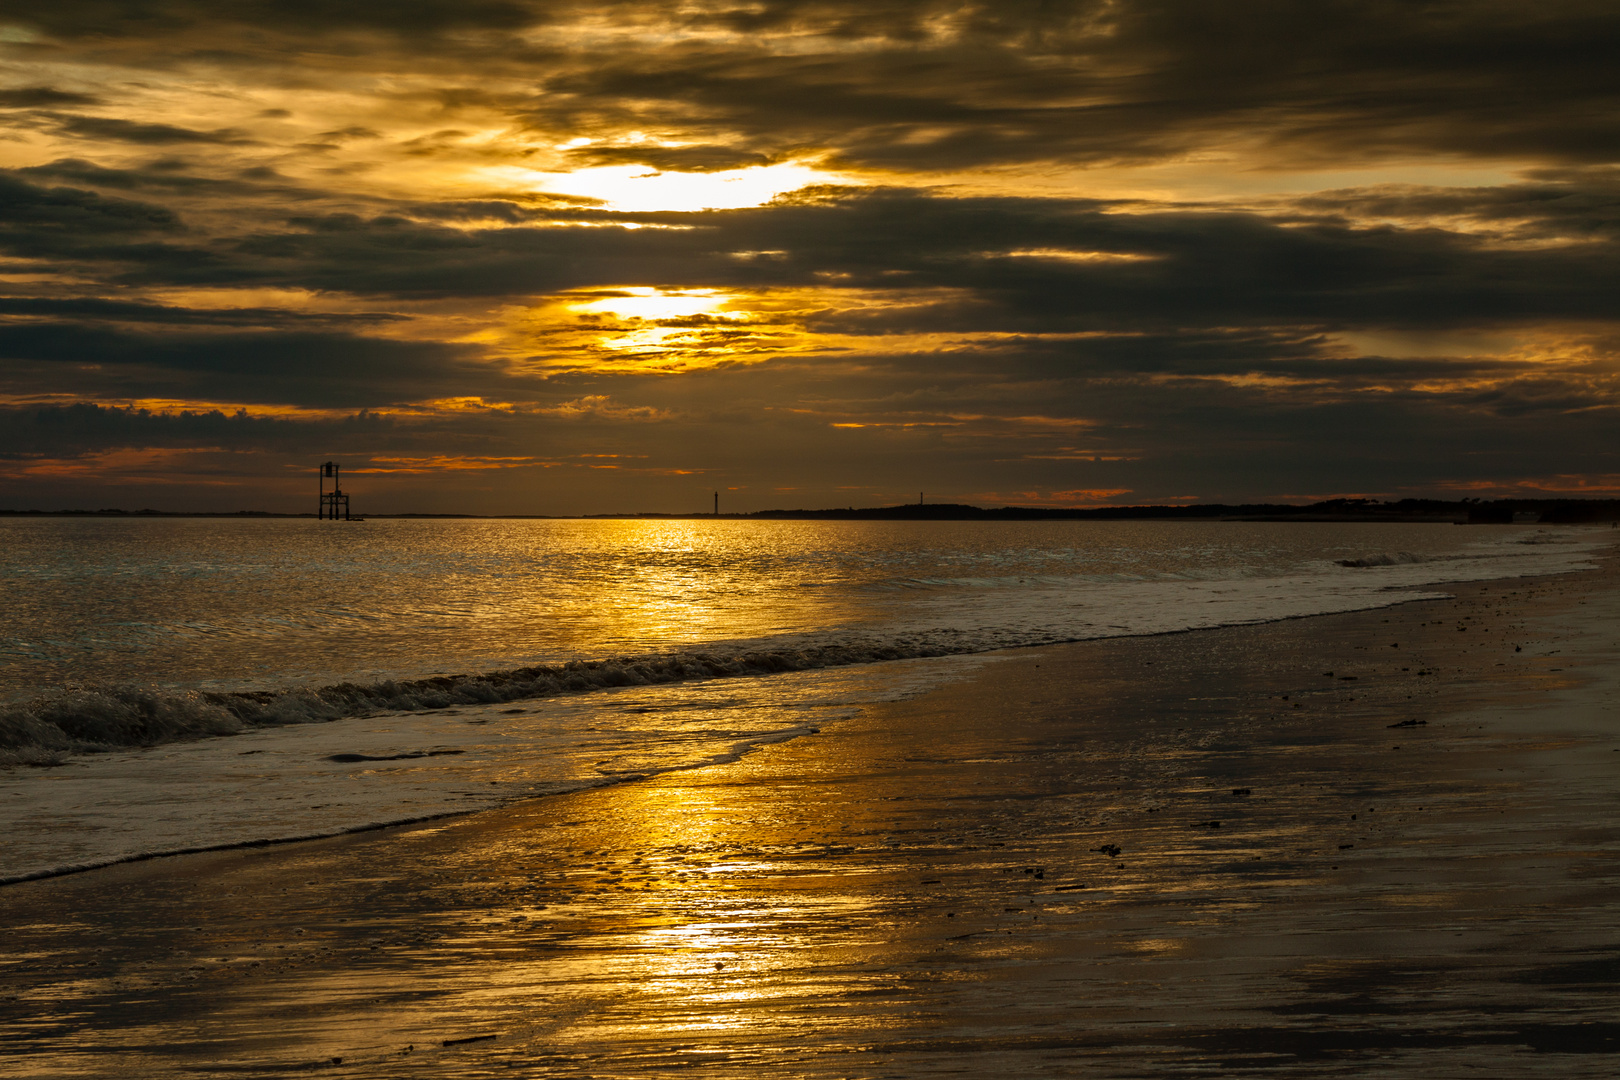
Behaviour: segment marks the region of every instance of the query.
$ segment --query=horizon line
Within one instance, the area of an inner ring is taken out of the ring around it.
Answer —
[[[945,520],[1044,518],[1048,519],[1201,517],[1279,515],[1288,518],[1317,514],[1364,520],[1378,518],[1409,520],[1419,518],[1479,520],[1482,510],[1493,509],[1532,513],[1541,508],[1538,519],[1550,509],[1583,507],[1593,512],[1612,506],[1620,517],[1620,499],[1585,496],[1510,496],[1487,500],[1471,496],[1453,500],[1423,498],[1384,500],[1365,498],[1338,498],[1305,503],[1264,502],[1051,506],[1008,504],[992,507],[963,503],[908,503],[869,507],[774,509],[719,513],[704,511],[628,511],[571,514],[432,512],[409,511],[356,514],[357,519],[566,520],[621,519],[765,520],[802,518],[839,519],[883,517],[888,519]],[[2,516],[273,518],[318,520],[315,512],[174,510],[106,508],[49,510],[0,508]],[[1580,520],[1610,520],[1608,515],[1580,514]]]

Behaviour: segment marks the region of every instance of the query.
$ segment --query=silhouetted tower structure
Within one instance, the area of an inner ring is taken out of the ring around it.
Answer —
[[[335,462],[329,461],[322,464],[319,470],[319,500],[318,519],[343,520],[351,520],[349,501],[349,496],[340,489],[340,466]],[[332,487],[329,492],[326,487],[326,479],[332,479]]]
[[[713,515],[717,517],[719,513],[718,504],[718,492],[717,490],[713,493],[714,505]]]

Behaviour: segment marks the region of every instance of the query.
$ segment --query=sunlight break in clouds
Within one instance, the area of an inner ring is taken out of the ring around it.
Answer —
[[[491,180],[540,193],[572,196],[598,202],[604,209],[628,213],[733,209],[761,206],[784,194],[817,184],[850,184],[852,179],[842,174],[823,171],[805,163],[791,162],[714,172],[661,171],[638,165],[588,167],[561,173],[534,172],[507,166],[487,170]]]
[[[713,290],[696,290],[668,292],[649,287],[633,287],[625,288],[623,294],[571,305],[572,310],[584,313],[610,313],[623,319],[647,320],[672,319],[712,313],[738,297]]]

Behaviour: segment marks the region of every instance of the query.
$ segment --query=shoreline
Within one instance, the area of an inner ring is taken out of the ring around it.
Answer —
[[[1437,1077],[1534,1062],[1539,1075],[1575,1075],[1620,1046],[1602,974],[1620,962],[1620,841],[1608,822],[1617,739],[1612,692],[1617,559],[1608,551],[1595,572],[1447,585],[1455,598],[1246,626],[1018,649],[964,682],[890,704],[727,764],[521,803],[444,822],[257,850],[191,855],[4,888],[0,900],[25,961],[6,965],[0,995],[20,1066],[112,1065],[111,1053],[135,1054],[129,1075],[333,1068],[337,1075],[471,1075],[519,1061],[569,1075],[638,1075],[684,1064],[752,1076],[871,1076],[980,1067],[1023,1074],[1262,1067],[1275,1075],[1351,1075],[1373,1063]]]
[[[881,670],[884,663],[1016,655],[1023,650],[1067,647],[1100,641],[1223,630],[1360,612],[1372,612],[1455,595],[1441,591],[1470,584],[1466,581],[1390,586],[1344,599],[1350,602],[1332,610],[1268,616],[1206,626],[1177,627],[1044,642],[1008,648],[963,651],[922,648],[873,660],[870,649],[818,647],[786,657],[777,652],[760,651],[714,656],[700,652],[571,662],[565,665],[446,676],[385,684],[392,694],[407,698],[422,692],[445,699],[434,705],[400,710],[399,702],[373,702],[367,711],[335,716],[329,723],[349,726],[361,720],[420,726],[411,738],[433,744],[434,750],[391,754],[400,759],[463,753],[457,740],[466,738],[465,731],[433,730],[434,717],[517,703],[542,706],[562,700],[587,704],[592,695],[637,689],[684,688],[699,694],[707,683],[722,680],[778,677],[788,662],[809,663],[791,673],[812,676],[842,668]],[[425,806],[403,813],[374,807],[371,815],[323,826],[303,822],[283,834],[241,833],[210,843],[161,841],[50,865],[10,870],[0,865],[0,889],[23,882],[49,879],[132,862],[301,842],[398,827],[498,809],[534,798],[550,798],[584,789],[626,782],[623,777],[607,776],[588,778],[576,776],[571,782],[537,791],[516,791],[461,810]],[[195,763],[149,760],[161,753],[206,752],[209,745],[225,752],[218,740],[247,736],[272,737],[305,743],[304,752],[320,757],[332,750],[346,751],[357,760],[350,742],[359,737],[348,727],[327,728],[327,721],[249,726],[231,734],[110,750],[104,754],[77,752],[50,767],[81,765],[96,775],[73,777],[77,786],[117,780],[120,767],[148,788],[167,788],[166,772],[173,768],[195,771]],[[61,804],[61,794],[54,792],[50,810],[36,804],[34,818],[50,821],[56,831],[66,826],[93,831],[106,826],[93,820],[77,823]],[[453,696],[457,685],[471,682],[487,695],[490,682],[498,695],[493,701],[465,701]],[[226,802],[239,797],[223,777],[215,790],[199,789],[191,797]],[[738,746],[744,754],[798,735],[784,730]],[[260,707],[267,693],[222,693],[202,695],[210,700],[240,699]],[[1584,571],[1576,570],[1489,580],[1530,581]],[[593,683],[582,689],[565,689],[559,681],[565,676]],[[369,689],[345,683],[332,688],[352,697]],[[707,767],[708,759],[664,768]],[[532,683],[543,686],[545,693],[522,689]],[[139,787],[123,793],[137,798]],[[27,793],[14,789],[13,798]],[[1602,557],[1596,552],[1582,559]],[[473,723],[489,723],[489,716]],[[507,682],[518,686],[514,694]],[[632,667],[638,675],[625,674]]]

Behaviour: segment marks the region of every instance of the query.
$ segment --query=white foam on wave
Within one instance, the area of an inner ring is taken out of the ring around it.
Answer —
[[[1349,568],[1362,568],[1403,565],[1435,561],[1444,556],[1434,556],[1405,552],[1383,553],[1355,558],[1336,560],[1336,565]]]
[[[93,753],[227,735],[271,727],[317,723],[393,710],[411,711],[504,703],[618,688],[846,666],[966,650],[914,643],[900,646],[871,638],[813,644],[761,641],[715,653],[697,652],[590,660],[475,674],[253,692],[211,692],[136,685],[76,687],[48,691],[27,702],[0,707],[0,764],[53,765],[76,753]]]

